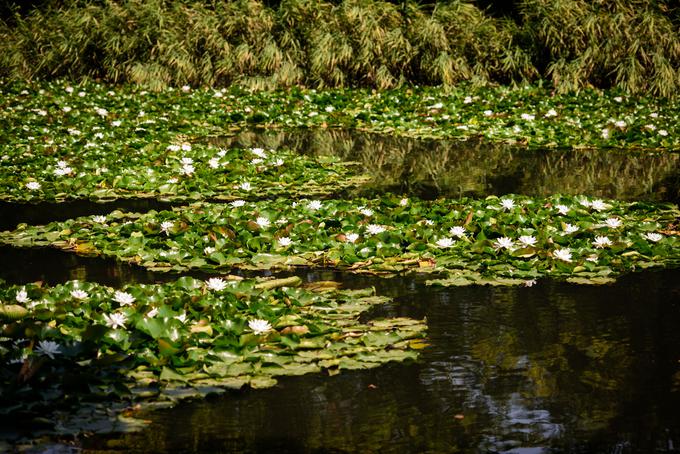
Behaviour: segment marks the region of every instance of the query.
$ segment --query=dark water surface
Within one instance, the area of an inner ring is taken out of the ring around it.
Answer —
[[[345,372],[333,377],[321,374],[282,378],[274,389],[231,391],[224,395],[142,415],[151,424],[140,433],[79,438],[78,444],[87,452],[182,453],[243,452],[301,453],[391,452],[504,452],[513,453],[572,452],[635,453],[680,452],[680,270],[634,273],[606,286],[579,286],[544,279],[531,288],[474,287],[442,288],[425,286],[426,275],[412,275],[388,279],[329,270],[298,269],[277,275],[298,274],[306,281],[335,280],[350,288],[376,287],[377,293],[394,299],[366,316],[371,318],[396,316],[427,317],[429,346],[416,364],[393,364],[373,370]],[[323,142],[318,131],[303,136],[243,135],[236,140],[243,146],[290,146],[308,153],[330,153],[362,162],[376,177],[370,190],[397,189],[413,194],[443,196],[499,194],[509,192],[539,195],[558,192],[620,198],[677,201],[680,190],[678,155],[626,157],[613,152],[530,152],[513,150],[500,161],[496,151],[476,145],[466,148],[434,141],[404,141],[400,152],[393,137],[371,142],[370,136],[330,131]],[[177,274],[158,274],[110,260],[79,257],[56,250],[0,247],[0,278],[10,283],[42,281],[52,285],[72,279],[85,279],[111,285],[158,282],[178,278]],[[104,213],[107,206],[83,203],[27,206],[0,204],[0,229],[21,222],[39,223],[82,215]],[[133,201],[110,207],[143,211],[163,206]]]

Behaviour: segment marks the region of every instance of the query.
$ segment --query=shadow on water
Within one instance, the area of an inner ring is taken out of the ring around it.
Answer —
[[[425,287],[419,278],[405,277],[388,280],[359,276],[361,285],[376,283],[380,293],[398,296],[398,302],[383,311],[384,316],[404,315],[428,318],[430,347],[423,352],[420,363],[388,366],[368,371],[346,372],[334,377],[315,375],[282,379],[274,389],[235,392],[210,400],[182,404],[177,408],[148,415],[152,422],[144,432],[117,437],[96,437],[83,441],[87,449],[123,449],[127,452],[464,452],[671,452],[680,440],[680,366],[680,282],[677,270],[630,275],[615,284],[599,288],[544,281],[530,289],[476,287],[444,289]],[[354,276],[344,275],[346,285],[355,286]],[[324,270],[319,277],[328,278],[334,273]]]
[[[408,194],[425,198],[499,195],[511,193],[540,196],[558,193],[569,194],[586,194],[596,197],[632,200],[680,201],[680,153],[640,153],[607,149],[593,150],[529,150],[522,147],[476,140],[462,141],[451,140],[417,139],[344,130],[312,129],[291,132],[273,131],[258,131],[244,132],[233,137],[215,138],[209,141],[220,146],[260,147],[273,149],[285,147],[310,155],[332,155],[344,160],[356,161],[373,179],[358,191],[359,195],[370,196],[388,191]]]

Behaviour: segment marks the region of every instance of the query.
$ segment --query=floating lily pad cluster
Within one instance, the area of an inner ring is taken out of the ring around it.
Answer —
[[[451,272],[455,278],[435,282],[454,285],[489,282],[521,283],[543,276],[594,278],[609,278],[632,270],[656,266],[674,266],[680,263],[680,239],[677,232],[680,211],[671,204],[628,203],[583,197],[557,196],[542,198],[514,196],[428,201],[388,196],[381,199],[329,200],[268,200],[255,202],[235,201],[229,204],[195,204],[180,209],[142,214],[113,213],[107,216],[86,217],[40,226],[21,226],[18,230],[0,234],[0,242],[17,246],[51,246],[87,255],[104,256],[162,271],[204,270],[253,269],[279,269],[297,265],[326,265],[384,274],[404,271]]]
[[[61,407],[111,395],[133,400],[176,400],[181,397],[248,385],[256,389],[274,385],[278,376],[303,374],[325,370],[332,374],[348,369],[372,368],[388,362],[415,359],[417,350],[426,346],[422,339],[426,327],[423,321],[404,318],[383,319],[360,323],[358,316],[387,298],[375,296],[373,290],[340,290],[332,283],[317,283],[309,289],[299,287],[302,281],[296,277],[273,280],[216,277],[205,281],[184,277],[174,282],[158,285],[131,285],[119,290],[93,283],[74,281],[48,288],[38,285],[0,286],[0,315],[3,325],[0,341],[0,354],[4,365],[0,373],[2,411],[34,415],[59,400]]]

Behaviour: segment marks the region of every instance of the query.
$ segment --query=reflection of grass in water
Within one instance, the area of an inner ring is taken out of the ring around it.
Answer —
[[[373,190],[396,189],[416,190],[433,187],[440,193],[453,196],[471,195],[482,196],[491,192],[500,194],[505,189],[515,192],[536,195],[546,195],[555,193],[580,194],[625,199],[652,195],[656,191],[659,198],[677,197],[678,189],[673,186],[678,169],[680,156],[668,153],[660,155],[622,153],[612,150],[551,151],[547,153],[526,150],[504,144],[475,141],[430,141],[330,129],[332,130],[312,130],[294,133],[282,132],[267,133],[249,132],[240,134],[237,139],[242,145],[272,148],[289,147],[306,154],[336,156],[343,160],[357,161],[372,179],[367,188]]]

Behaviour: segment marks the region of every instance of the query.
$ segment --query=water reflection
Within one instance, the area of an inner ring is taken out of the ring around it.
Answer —
[[[479,141],[423,140],[342,130],[313,129],[290,132],[274,131],[250,131],[231,137],[211,139],[212,143],[222,146],[231,146],[277,148],[286,147],[311,155],[334,155],[344,160],[357,161],[373,178],[367,187],[361,188],[360,193],[368,195],[389,191],[417,195],[428,198],[438,196],[456,197],[467,196],[481,197],[511,193],[542,196],[558,193],[571,194],[586,194],[596,197],[624,199],[642,199],[666,201],[680,201],[680,156],[676,153],[636,153],[629,151],[603,150],[527,150],[521,147]]]
[[[680,394],[677,381],[680,374],[680,282],[677,270],[628,276],[611,286],[595,288],[545,281],[532,288],[483,288],[435,289],[424,286],[421,279],[373,280],[382,294],[399,295],[400,303],[383,310],[384,315],[427,316],[431,343],[418,364],[392,365],[375,370],[348,372],[332,377],[316,375],[284,379],[275,389],[233,392],[213,400],[185,404],[176,409],[151,414],[152,424],[145,432],[124,437],[94,438],[85,442],[86,448],[121,448],[133,452],[147,452],[150,445],[158,452],[535,452],[671,452],[680,439]],[[370,276],[354,283],[352,275],[335,275],[351,286],[369,284]]]

